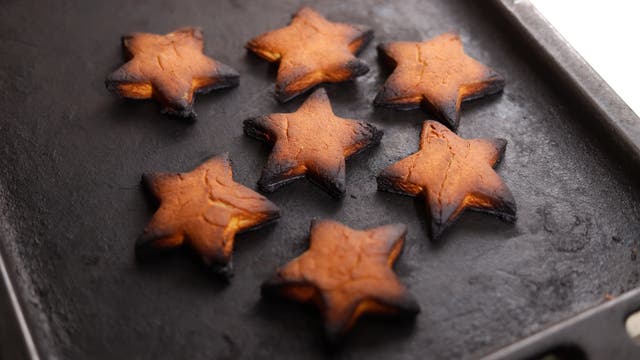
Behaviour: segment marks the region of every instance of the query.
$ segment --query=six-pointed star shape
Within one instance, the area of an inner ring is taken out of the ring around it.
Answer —
[[[393,272],[392,267],[402,248],[406,233],[406,226],[402,224],[395,224],[359,231],[333,221],[313,221],[311,225],[310,246],[307,251],[278,270],[276,275],[262,286],[263,295],[278,295],[300,302],[311,303],[318,307],[324,318],[326,332],[330,340],[335,340],[348,331],[360,316],[366,313],[416,315],[420,310],[419,305]]]
[[[501,91],[505,82],[502,77],[489,68],[465,54],[461,40],[457,34],[447,33],[424,42],[397,42],[379,45],[378,50],[380,56],[396,67],[373,102],[377,105],[404,110],[417,108],[421,105],[436,114],[452,129],[457,129],[461,102],[478,98]]]
[[[148,174],[143,176],[143,181],[160,202],[160,206],[140,237],[137,244],[139,250],[164,249],[180,246],[186,242],[200,255],[206,264],[220,266],[221,273],[229,273],[235,234],[258,227],[279,217],[279,209],[266,198],[250,189],[233,181],[231,165],[227,153],[209,159],[191,172],[183,173]]]
[[[329,99],[324,89],[320,88],[309,97],[296,112],[272,114],[245,120],[243,129],[247,135],[274,144],[272,151],[259,181],[259,187],[264,191],[271,192],[283,185],[305,175],[312,181],[316,183],[334,197],[342,197],[345,192],[345,158],[379,143],[383,132],[369,123],[341,118],[334,115]]]
[[[423,126],[419,151],[393,164],[382,171],[378,177],[379,189],[413,196],[422,195],[426,198],[428,211],[431,217],[430,232],[433,239],[437,238],[447,226],[451,225],[465,209],[470,209],[494,214],[508,221],[514,221],[516,216],[516,206],[513,195],[493,168],[503,155],[506,145],[506,139],[463,139],[436,121],[426,121]]]
[[[263,34],[249,41],[246,46],[250,50],[270,62],[280,61],[276,84],[276,94],[279,101],[285,102],[323,82],[341,82],[355,78],[368,72],[369,68],[365,63],[354,56],[373,36],[372,30],[364,26],[330,22],[311,8],[304,7],[295,14],[290,24],[286,27]]]
[[[129,61],[109,75],[106,81],[107,88],[123,97],[138,99],[154,98],[160,102],[164,113],[185,117],[195,117],[193,102],[194,93],[206,93],[212,90],[238,85],[239,74],[232,68],[203,55],[203,39],[202,30],[195,28],[183,28],[165,35],[159,35],[147,33],[135,33],[122,38],[123,48]]]

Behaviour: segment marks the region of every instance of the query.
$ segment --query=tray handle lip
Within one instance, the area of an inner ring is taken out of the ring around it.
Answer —
[[[608,348],[607,343],[611,342],[608,346],[619,348],[622,353],[640,355],[640,346],[634,343],[625,331],[625,321],[628,316],[640,310],[640,288],[635,288],[613,299],[586,309],[574,316],[553,324],[534,334],[511,344],[498,349],[482,357],[483,360],[534,359],[560,348],[565,347],[573,347],[581,351],[587,359],[605,359],[595,353]],[[585,330],[586,334],[581,333],[579,329]]]

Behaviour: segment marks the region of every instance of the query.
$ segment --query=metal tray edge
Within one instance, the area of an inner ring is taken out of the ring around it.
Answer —
[[[566,82],[578,90],[578,95],[589,104],[591,108],[615,138],[619,139],[618,145],[633,158],[627,159],[634,164],[640,164],[640,118],[538,11],[528,0],[491,0],[509,21],[518,25],[534,46],[545,56],[545,60],[556,70],[565,77]],[[563,321],[556,323],[541,331],[482,357],[486,360],[527,359],[536,358],[560,349],[575,347],[579,355],[592,360],[618,358],[640,358],[640,347],[631,340],[624,329],[626,317],[640,308],[640,289],[634,289],[608,302],[597,305]],[[577,355],[573,353],[566,358]]]
[[[33,318],[28,315],[36,314],[29,311],[38,311],[35,306],[31,308],[29,304],[25,303],[27,288],[18,286],[19,284],[16,278],[20,270],[15,262],[11,261],[10,254],[12,249],[9,243],[16,236],[8,219],[9,211],[7,204],[7,194],[1,181],[0,183],[0,300],[1,308],[0,316],[3,320],[0,324],[0,334],[12,341],[0,347],[0,359],[22,359],[39,360],[41,352],[34,335],[31,322]]]
[[[17,343],[10,344],[11,348],[7,350],[0,351],[0,357],[5,356],[9,356],[13,358],[29,359],[36,360],[40,359],[32,334],[31,330],[27,323],[22,307],[18,299],[18,296],[12,282],[2,254],[0,251],[0,276],[1,280],[0,295],[0,302],[6,302],[13,313],[8,316],[4,319],[1,331],[9,334],[9,338],[20,339]]]

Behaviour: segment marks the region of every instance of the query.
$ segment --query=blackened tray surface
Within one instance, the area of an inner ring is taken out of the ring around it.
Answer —
[[[404,251],[397,264],[397,273],[417,297],[424,311],[413,321],[362,320],[337,356],[344,358],[473,358],[487,353],[601,302],[605,294],[617,295],[639,284],[638,264],[633,254],[640,238],[640,189],[631,175],[620,169],[617,160],[626,156],[609,147],[590,126],[592,115],[583,110],[492,9],[470,1],[319,1],[310,3],[331,20],[373,25],[376,37],[361,55],[371,66],[370,73],[354,82],[327,87],[337,115],[370,121],[386,130],[381,145],[347,162],[347,197],[337,202],[307,181],[297,181],[269,197],[283,209],[279,223],[236,237],[235,276],[228,285],[209,275],[187,251],[151,262],[136,262],[133,243],[155,208],[139,185],[142,172],[190,170],[209,155],[230,151],[236,180],[254,188],[269,148],[243,135],[241,121],[254,115],[295,110],[306,96],[281,106],[273,98],[274,67],[244,51],[243,44],[256,34],[285,25],[300,1],[111,1],[107,2],[65,1],[50,7],[39,1],[3,1],[0,35],[4,44],[0,64],[0,180],[2,184],[3,220],[13,233],[0,236],[20,276],[30,321],[43,355],[67,358],[320,358],[326,355],[319,318],[302,306],[260,300],[259,285],[276,267],[306,250],[309,223],[312,218],[333,218],[359,229],[397,221],[408,224],[409,232]],[[465,137],[503,137],[509,141],[504,160],[498,169],[517,199],[519,220],[514,226],[487,215],[468,213],[437,243],[427,240],[424,205],[409,198],[376,191],[375,173],[416,150],[423,113],[374,109],[370,104],[388,71],[377,64],[375,44],[384,41],[425,39],[450,30],[459,31],[468,53],[503,74],[508,79],[504,94],[464,105],[459,133]],[[156,103],[118,100],[104,89],[104,76],[122,63],[119,36],[132,31],[166,32],[187,25],[203,26],[207,53],[241,71],[240,87],[196,98],[197,123],[190,124],[160,115]]]

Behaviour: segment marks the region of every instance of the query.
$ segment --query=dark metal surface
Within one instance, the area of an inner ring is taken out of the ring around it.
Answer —
[[[269,150],[242,134],[242,120],[255,115],[295,110],[305,97],[281,106],[273,98],[274,67],[248,54],[242,46],[251,36],[285,25],[300,1],[168,1],[108,2],[66,1],[49,8],[40,1],[2,1],[0,77],[0,143],[1,219],[12,234],[0,233],[4,255],[13,259],[10,270],[42,357],[83,358],[321,358],[326,356],[319,319],[307,308],[260,300],[259,285],[275,268],[305,250],[310,218],[332,218],[360,228],[401,221],[410,226],[405,248],[395,269],[417,298],[423,310],[414,322],[362,320],[336,358],[476,358],[600,303],[606,294],[620,295],[640,283],[639,265],[634,255],[640,245],[640,187],[630,164],[638,166],[629,147],[604,137],[602,115],[583,105],[584,97],[527,43],[495,5],[471,1],[321,1],[309,3],[331,19],[371,25],[375,31],[374,41],[361,55],[371,66],[370,73],[354,82],[327,86],[337,116],[367,120],[385,129],[382,145],[347,162],[347,196],[339,202],[303,180],[269,196],[283,211],[279,223],[238,237],[234,260],[235,278],[227,285],[210,276],[187,251],[151,262],[136,262],[133,243],[154,210],[140,187],[140,173],[158,171],[179,171],[192,168],[209,155],[230,151],[237,181],[254,187]],[[421,121],[427,117],[419,111],[407,112],[375,109],[370,105],[388,70],[377,65],[375,44],[382,41],[426,39],[451,29],[460,32],[468,53],[500,72],[508,79],[504,94],[463,105],[459,133],[465,137],[503,137],[510,142],[499,170],[518,202],[519,220],[514,226],[485,215],[468,213],[437,244],[427,240],[424,205],[409,198],[376,191],[375,173],[417,149]],[[240,87],[196,98],[199,120],[195,125],[161,115],[155,103],[117,100],[103,88],[104,76],[122,63],[119,35],[133,31],[167,32],[184,25],[203,26],[207,53],[241,71]]]

